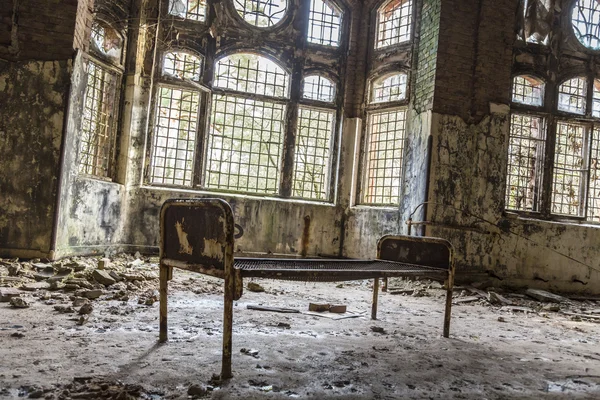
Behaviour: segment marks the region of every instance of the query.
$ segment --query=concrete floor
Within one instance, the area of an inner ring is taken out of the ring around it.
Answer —
[[[454,306],[450,340],[441,337],[444,291],[405,281],[397,282],[400,286],[424,289],[425,298],[382,293],[378,322],[367,318],[371,298],[370,283],[365,281],[337,284],[257,281],[267,289],[264,293],[246,292],[240,301],[235,303],[233,364],[235,377],[227,382],[210,381],[220,370],[221,323],[222,309],[221,281],[211,278],[176,270],[170,296],[170,341],[158,346],[158,301],[152,305],[138,304],[136,292],[126,301],[99,299],[93,301],[94,309],[87,323],[77,326],[78,315],[58,313],[44,301],[37,300],[27,309],[16,309],[0,302],[0,398],[22,398],[28,396],[51,399],[66,398],[102,398],[113,388],[114,398],[185,399],[191,384],[207,387],[208,391],[196,398],[239,399],[339,398],[344,399],[454,398],[481,399],[600,398],[600,324],[549,311],[526,313],[509,311],[482,301]],[[330,318],[304,314],[285,314],[248,310],[248,304],[293,308],[307,310],[309,301],[346,304],[351,315],[363,315],[357,318],[333,319],[342,316],[329,314]],[[515,301],[539,309],[543,304],[514,297]],[[596,302],[576,302],[568,307],[600,307]],[[71,304],[55,295],[57,304]],[[242,353],[241,348],[250,350],[255,356]],[[375,332],[372,327],[383,328],[384,333]]]

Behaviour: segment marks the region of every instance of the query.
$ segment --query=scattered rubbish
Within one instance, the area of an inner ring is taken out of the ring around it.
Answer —
[[[488,292],[487,300],[492,304],[497,305],[511,305],[512,303],[511,301],[497,293],[492,291]]]
[[[277,325],[277,327],[285,329],[291,329],[291,325],[288,323],[283,322],[279,322]]]
[[[11,298],[20,296],[22,292],[19,290],[15,288],[9,287],[4,287],[0,288],[0,302],[9,302]]]
[[[258,354],[259,352],[260,351],[253,349],[249,349],[243,348],[239,350],[241,353],[246,355],[251,356],[255,358],[259,358]]]
[[[568,299],[564,297],[542,290],[536,289],[528,289],[526,292],[527,295],[537,300],[544,302],[562,303],[568,301]]]
[[[272,307],[265,306],[247,305],[247,309],[261,311],[265,311],[283,313],[300,313],[300,311],[295,309],[288,308]]]
[[[347,306],[345,305],[333,305],[329,308],[329,312],[341,314],[346,313],[347,309]]]
[[[565,311],[562,311],[559,313],[570,316],[575,317],[600,321],[600,315],[586,314],[569,312]]]
[[[506,322],[505,318],[501,316],[499,317],[498,318],[498,322]]]
[[[560,311],[560,306],[556,304],[548,304],[541,308],[545,311],[557,312]]]
[[[476,296],[469,296],[467,297],[453,299],[452,303],[455,304],[459,304],[468,303],[480,300],[480,297]]]
[[[392,295],[411,295],[413,294],[415,290],[413,289],[404,289],[400,290],[396,289],[388,289],[388,293]]]
[[[528,313],[533,313],[536,311],[531,308],[527,307],[515,306],[504,306],[499,310],[506,311],[512,311]]]
[[[187,394],[191,396],[205,396],[208,392],[207,388],[203,385],[199,384],[193,384],[188,387],[188,389]]]
[[[309,311],[316,312],[322,312],[327,311],[329,310],[331,306],[330,304],[320,303],[309,303]]]
[[[385,334],[387,333],[384,328],[375,326],[371,326],[371,331],[376,333]]]
[[[26,308],[30,307],[30,305],[28,301],[21,297],[12,297],[9,302],[12,307],[19,308]]]
[[[264,292],[265,290],[261,285],[255,282],[248,282],[247,287],[248,290],[252,292]]]

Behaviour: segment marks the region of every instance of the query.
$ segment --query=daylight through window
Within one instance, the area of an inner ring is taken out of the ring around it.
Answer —
[[[287,8],[287,0],[233,0],[236,9],[239,15],[247,22],[258,27],[270,27],[277,24],[285,15]]]
[[[381,48],[409,41],[411,39],[412,9],[412,0],[391,0],[381,6],[378,12],[376,48]]]
[[[330,46],[338,46],[341,30],[341,11],[329,0],[311,0],[311,4],[308,33],[308,42]]]
[[[206,0],[169,0],[169,14],[182,18],[195,21],[205,21],[206,17]]]

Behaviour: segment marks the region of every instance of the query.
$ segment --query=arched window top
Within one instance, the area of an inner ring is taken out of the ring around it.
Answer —
[[[385,3],[378,9],[377,18],[377,23],[376,48],[381,48],[409,41],[411,38],[412,12],[412,0],[390,0]]]
[[[184,52],[173,51],[165,53],[162,71],[164,76],[165,75],[180,79],[188,79],[194,81],[199,81],[202,73],[202,58],[198,56]]]
[[[273,26],[283,19],[287,10],[288,4],[288,0],[234,0],[234,5],[238,13],[245,21],[254,26],[263,28]]]
[[[330,0],[311,0],[310,16],[309,21],[308,34],[307,38],[310,43],[337,47],[339,44],[342,16],[341,10]]]
[[[596,0],[578,0],[573,8],[572,19],[572,23],[575,35],[579,42],[588,48],[595,50],[600,49],[600,31],[598,28],[600,24],[600,3]]]
[[[236,53],[234,54],[225,56],[216,61],[214,87],[231,90],[274,97],[289,98],[289,74],[275,62],[268,58],[252,53]]]
[[[520,75],[513,78],[513,85],[512,102],[534,106],[542,106],[544,101],[545,82],[538,78],[528,75]]]
[[[206,10],[207,0],[169,0],[169,14],[182,18],[197,21],[205,21],[206,17]]]
[[[371,103],[379,103],[403,100],[406,99],[407,83],[407,74],[401,72],[399,73],[395,73],[391,75],[387,75],[376,80],[372,84]]]
[[[586,109],[587,79],[584,77],[576,77],[562,83],[559,87],[558,106],[558,110],[576,114],[585,114]]]
[[[123,40],[120,34],[113,28],[107,24],[99,21],[94,21],[92,25],[90,42],[91,48],[103,55],[115,60],[120,63],[123,46]]]
[[[335,97],[335,84],[329,79],[321,75],[311,75],[304,78],[303,91],[303,98],[312,100],[316,100],[326,102],[333,102]]]

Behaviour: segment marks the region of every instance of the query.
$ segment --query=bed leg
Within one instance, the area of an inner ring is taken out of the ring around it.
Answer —
[[[221,379],[228,379],[232,377],[232,336],[233,304],[234,292],[235,290],[233,276],[227,273],[225,274],[224,297],[224,309],[223,332],[223,343],[222,364]]]
[[[375,278],[373,284],[373,299],[371,317],[372,320],[376,320],[377,318],[378,296],[379,288],[379,278]]]
[[[159,276],[160,284],[159,293],[160,291],[160,327],[159,342],[166,342],[168,337],[168,325],[167,314],[168,310],[167,306],[168,284],[168,279],[171,268],[162,264],[161,263]]]
[[[453,289],[454,278],[453,273],[450,273],[448,279],[446,283],[447,287],[446,303],[445,308],[444,320],[443,335],[445,338],[449,337],[450,324],[451,318],[451,312]]]
[[[383,283],[382,292],[387,292],[388,288],[388,277],[384,277],[383,279]]]

